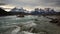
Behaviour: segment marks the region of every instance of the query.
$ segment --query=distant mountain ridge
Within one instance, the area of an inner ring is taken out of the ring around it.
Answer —
[[[22,14],[27,15],[60,15],[60,12],[57,12],[53,10],[46,9],[46,11],[42,10],[44,9],[40,9],[36,8],[33,12],[32,10],[31,13],[27,12],[27,10],[22,9],[24,8],[20,9],[15,9],[17,8],[11,9],[13,10],[8,12],[1,8],[0,9],[0,16],[4,16],[13,15],[18,15]]]

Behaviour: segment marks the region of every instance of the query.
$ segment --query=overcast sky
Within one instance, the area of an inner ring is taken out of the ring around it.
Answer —
[[[22,7],[29,9],[31,9],[37,7],[43,8],[48,7],[54,8],[59,10],[60,8],[60,0],[0,0],[0,4],[3,3],[5,3],[1,5],[7,4],[15,6],[19,7],[17,6]]]

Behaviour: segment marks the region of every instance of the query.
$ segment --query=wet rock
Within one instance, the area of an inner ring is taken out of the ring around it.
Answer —
[[[59,22],[58,19],[53,19],[49,22],[54,23],[58,23]]]
[[[60,26],[60,21],[56,24],[59,26]]]
[[[34,19],[36,21],[40,21],[38,19]]]
[[[60,19],[59,19],[55,18],[57,19],[53,19],[49,22],[52,23],[54,23],[58,25],[59,27],[60,25]]]
[[[28,30],[30,30],[30,32],[34,33],[38,33],[39,31],[35,28],[32,27]]]

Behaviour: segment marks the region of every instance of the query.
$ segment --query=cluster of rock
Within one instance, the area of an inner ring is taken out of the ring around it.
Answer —
[[[49,22],[57,24],[59,27],[60,25],[60,18],[54,18],[56,19],[51,18],[53,19]]]

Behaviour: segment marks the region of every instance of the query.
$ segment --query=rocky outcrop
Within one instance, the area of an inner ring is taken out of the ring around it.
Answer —
[[[55,18],[57,19],[53,19],[49,22],[52,23],[54,23],[58,25],[59,27],[60,25],[60,19],[59,19]]]
[[[53,19],[49,22],[54,23],[58,23],[59,22],[58,19]]]

